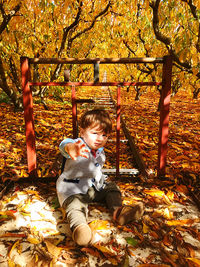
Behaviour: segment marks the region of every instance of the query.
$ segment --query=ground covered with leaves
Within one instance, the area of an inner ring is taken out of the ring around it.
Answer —
[[[173,183],[169,181],[160,182],[157,186],[154,180],[146,184],[139,182],[133,183],[130,178],[117,181],[123,195],[123,203],[127,205],[133,205],[139,201],[144,203],[145,207],[145,213],[141,221],[132,223],[125,226],[118,226],[111,218],[105,206],[90,205],[88,221],[92,229],[95,236],[95,240],[93,244],[87,248],[77,246],[71,239],[65,219],[65,213],[58,203],[55,190],[55,183],[38,183],[37,185],[17,184],[2,198],[0,215],[1,220],[0,235],[0,262],[2,267],[11,266],[128,266],[199,266],[200,262],[200,213],[191,198],[186,186]]]
[[[114,223],[106,207],[95,204],[90,206],[88,221],[95,235],[95,242],[89,247],[79,247],[72,241],[65,219],[65,213],[58,203],[55,188],[55,181],[31,183],[16,181],[20,177],[27,177],[26,148],[25,144],[23,112],[14,113],[11,106],[1,103],[1,124],[2,136],[0,140],[1,167],[2,189],[10,179],[15,180],[9,190],[3,193],[0,205],[0,266],[92,266],[134,266],[147,267],[158,266],[162,267],[171,266],[175,267],[184,266],[192,267],[200,266],[200,213],[198,208],[199,192],[199,175],[200,165],[199,158],[200,136],[200,103],[183,92],[172,98],[171,107],[168,161],[166,177],[162,180],[156,179],[157,149],[159,115],[157,111],[158,95],[150,91],[143,94],[140,101],[134,102],[134,92],[129,92],[129,96],[125,90],[122,93],[122,113],[129,129],[151,174],[151,178],[147,181],[140,175],[135,176],[131,175],[118,178],[110,175],[110,180],[115,180],[121,190],[124,204],[133,205],[139,201],[145,204],[145,212],[141,221],[132,223],[122,227]],[[39,177],[58,176],[60,167],[57,160],[59,155],[58,146],[63,137],[72,135],[70,90],[63,95],[63,102],[59,102],[52,98],[48,100],[49,110],[45,110],[37,99],[34,104],[34,108],[38,169]],[[126,140],[121,145],[120,168],[131,168],[136,167]],[[113,132],[106,149],[107,158],[106,169],[115,167],[115,136]],[[85,89],[78,89],[77,96],[81,98],[91,98],[102,94],[102,90],[98,89]],[[86,107],[83,105],[78,107],[78,117]],[[115,99],[115,91],[111,90]],[[95,98],[99,105],[99,99]]]

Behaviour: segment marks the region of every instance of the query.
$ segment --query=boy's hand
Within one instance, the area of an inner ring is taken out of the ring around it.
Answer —
[[[89,151],[86,146],[86,145],[82,143],[81,145],[81,140],[79,140],[75,143],[69,143],[65,146],[65,150],[71,158],[71,159],[76,160],[78,156],[84,157],[87,158],[89,157],[86,153],[90,152]]]

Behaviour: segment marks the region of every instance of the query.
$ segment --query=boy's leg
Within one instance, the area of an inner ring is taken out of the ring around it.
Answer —
[[[106,202],[109,209],[113,216],[113,218],[118,224],[123,225],[135,220],[139,220],[142,216],[144,212],[144,206],[142,202],[138,203],[133,206],[122,206],[122,202],[120,190],[118,188],[114,183],[111,183],[106,186],[104,190]]]
[[[107,184],[106,184],[105,188],[97,193],[95,199],[93,200],[100,201],[105,201],[108,208],[111,213],[112,213],[118,208],[122,206],[121,192],[120,191],[116,184],[112,182],[111,182]]]
[[[90,242],[92,238],[92,233],[90,228],[87,223],[87,207],[88,205],[86,200],[83,195],[79,194],[80,195],[75,195],[70,197],[63,203],[63,207],[66,211],[66,214],[69,225],[72,232],[72,237],[75,242],[79,245],[83,246],[87,246]]]
[[[118,191],[108,191],[106,195],[106,203],[109,210],[112,214],[113,214],[116,209],[122,206],[122,204],[121,193]]]
[[[70,226],[70,229],[74,230],[74,228],[83,223],[87,223],[86,216],[87,218],[87,203],[83,200],[81,195],[73,195],[65,200],[63,204],[63,208],[66,210],[66,214],[68,222]]]

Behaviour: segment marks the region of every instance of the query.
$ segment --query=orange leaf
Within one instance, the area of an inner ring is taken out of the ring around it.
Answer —
[[[160,238],[159,237],[159,236],[155,231],[151,231],[150,234],[150,235],[156,239]]]
[[[6,215],[12,217],[13,219],[17,219],[16,218],[12,211],[0,211],[0,215]]]
[[[101,257],[99,252],[98,251],[91,248],[82,248],[81,251],[88,253],[96,257],[100,258]]]
[[[187,258],[187,260],[191,261],[196,264],[197,267],[199,267],[200,265],[200,259],[194,258]]]
[[[163,239],[163,244],[166,246],[170,246],[171,244],[171,242],[169,238],[169,234],[166,234]]]
[[[188,194],[188,190],[186,186],[184,185],[176,185],[176,190],[185,194]]]
[[[134,255],[133,250],[136,250],[131,247],[128,247],[128,252],[130,255],[131,256],[135,257],[135,253]]]
[[[26,234],[22,233],[6,233],[0,236],[2,237],[0,238],[5,237],[3,238],[7,237],[20,238],[25,238],[26,236]]]

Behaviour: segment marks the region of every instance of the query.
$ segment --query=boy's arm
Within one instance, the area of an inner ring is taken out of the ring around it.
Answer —
[[[70,157],[65,148],[67,145],[67,144],[74,143],[78,140],[74,139],[76,140],[68,138],[66,139],[64,139],[61,143],[60,142],[59,149],[62,155],[66,158],[70,158]]]
[[[66,139],[62,141],[59,147],[60,150],[63,156],[67,157],[65,158],[69,158],[69,157],[74,160],[79,156],[83,157],[88,158],[88,155],[84,153],[89,151],[84,143],[81,142],[81,140],[73,139]]]

